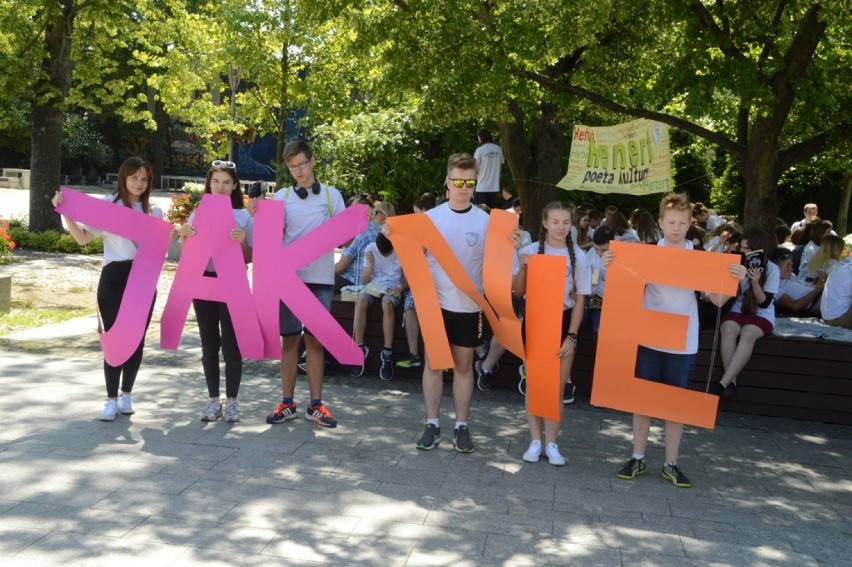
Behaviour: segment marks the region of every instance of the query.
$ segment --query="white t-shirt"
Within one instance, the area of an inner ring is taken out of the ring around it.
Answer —
[[[778,291],[773,298],[773,301],[776,305],[781,296],[786,295],[795,301],[800,299],[814,290],[813,286],[809,285],[792,274],[788,279],[780,279]]]
[[[133,260],[137,251],[137,246],[133,241],[111,233],[105,232],[98,228],[89,226],[81,223],[81,227],[85,228],[88,232],[96,236],[103,233],[103,238],[104,256],[101,264],[105,266],[111,262]],[[116,193],[101,197],[102,200],[121,206],[125,206]],[[162,219],[164,218],[162,210],[155,203],[150,203],[150,215],[156,218]],[[142,203],[137,201],[131,208],[142,213]]]
[[[777,266],[773,261],[766,263],[767,275],[763,290],[767,293],[774,293],[773,298],[778,295],[780,280],[780,272]],[[739,291],[738,296],[731,308],[731,312],[736,313],[742,313],[744,294],[749,285],[750,280],[746,275],[739,283]],[[774,301],[767,307],[758,307],[755,315],[765,319],[774,325],[775,321]]]
[[[802,253],[800,262],[799,267],[799,275],[807,275],[808,264],[813,256],[817,251],[819,247],[815,242],[809,241],[805,246]]]
[[[604,292],[606,273],[606,268],[603,264],[601,258],[593,247],[587,253],[588,261],[591,273],[594,274],[595,270],[598,270],[599,275],[597,284],[592,283],[591,293],[602,297]]]
[[[475,191],[480,193],[489,192],[497,192],[500,187],[500,173],[504,158],[502,148],[494,143],[486,143],[479,146],[475,151],[474,156],[477,166],[477,185]]]
[[[852,304],[852,260],[846,259],[834,268],[828,278],[822,296],[820,307],[823,319],[829,320],[836,319],[846,314]]]
[[[727,222],[724,218],[714,215],[710,214],[706,222],[706,231],[709,232],[723,225]]]
[[[364,253],[363,266],[368,266],[367,255],[372,251],[374,262],[371,282],[382,287],[394,287],[402,285],[402,267],[394,250],[387,256],[381,255],[375,242],[367,245]]]
[[[698,352],[699,334],[698,309],[695,291],[691,289],[655,284],[647,284],[642,305],[645,309],[686,316],[688,317],[686,346],[684,350],[669,349],[647,345],[642,345],[657,351],[675,354],[694,354]],[[684,250],[694,250],[692,242],[684,240]],[[664,238],[657,243],[658,246],[664,246]]]
[[[306,199],[300,199],[293,187],[281,189],[275,193],[273,199],[285,201],[284,221],[285,225],[283,242],[285,246],[305,235],[344,210],[345,206],[342,196],[337,189],[320,184],[321,190],[316,196],[309,188]],[[334,264],[334,249],[325,254],[298,271],[297,275],[304,283],[309,283],[333,285],[335,277]],[[328,211],[330,201],[332,210]]]
[[[639,243],[640,239],[638,235],[634,229],[630,228],[626,228],[623,234],[619,235],[615,234],[614,238],[616,241],[631,242]]]
[[[246,209],[232,209],[235,221],[235,228],[243,229],[246,233],[245,241],[249,248],[253,247],[253,218]],[[207,263],[206,271],[215,271],[215,267],[212,259]],[[197,211],[193,211],[188,218],[190,225],[193,221]]]
[[[574,251],[577,265],[576,272],[572,269],[568,248],[554,248],[545,242],[544,255],[564,256],[566,260],[566,276],[563,309],[569,309],[574,306],[575,278],[576,280],[576,294],[587,296],[591,294],[591,272],[587,255],[584,251],[575,244]],[[533,255],[539,252],[539,243],[533,243],[519,250],[517,255],[524,254]],[[513,275],[517,275],[520,270],[520,264],[517,258],[513,270]]]
[[[462,213],[450,209],[447,202],[429,210],[425,213],[432,221],[445,239],[466,273],[477,289],[482,293],[482,272],[485,238],[490,217],[479,208],[471,206]],[[479,305],[456,287],[431,253],[427,251],[426,256],[437,292],[440,305],[445,310],[463,313],[480,312]]]

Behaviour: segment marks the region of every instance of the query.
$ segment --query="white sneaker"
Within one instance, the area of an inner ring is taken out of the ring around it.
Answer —
[[[556,466],[562,466],[566,464],[566,460],[564,458],[560,453],[556,444],[554,443],[549,443],[546,448],[546,454],[548,458],[550,464]]]
[[[540,441],[532,441],[528,449],[523,455],[523,460],[527,462],[533,463],[538,462],[542,452],[542,446]]]
[[[224,411],[224,416],[223,421],[229,423],[240,422],[239,404],[237,398],[227,398],[227,399]]]
[[[125,393],[119,396],[117,403],[118,410],[121,414],[130,415],[135,413],[135,409],[133,407],[131,394]]]
[[[217,400],[211,399],[203,412],[201,417],[201,421],[208,422],[214,422],[218,420],[222,415],[222,407],[221,403]]]
[[[117,404],[116,400],[109,399],[105,404],[103,409],[99,416],[99,420],[104,421],[113,421],[116,419],[117,411]]]

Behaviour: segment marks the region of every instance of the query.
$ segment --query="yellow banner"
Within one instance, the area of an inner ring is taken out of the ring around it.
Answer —
[[[609,127],[591,127],[583,125],[574,125],[567,175],[556,185],[562,189],[590,191],[600,193],[619,193],[637,195],[666,192],[673,190],[671,170],[668,126],[658,122],[642,119]]]

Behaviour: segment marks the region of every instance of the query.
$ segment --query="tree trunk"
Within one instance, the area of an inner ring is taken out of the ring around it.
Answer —
[[[153,136],[152,142],[152,146],[150,151],[153,174],[152,187],[157,188],[162,188],[162,183],[161,178],[165,171],[166,151],[166,146],[168,142],[168,130],[170,121],[162,102],[155,99],[153,115],[156,125],[156,130]]]
[[[510,102],[510,112],[514,118],[512,122],[499,122],[498,126],[505,157],[511,170],[522,206],[522,218],[523,228],[529,231],[534,240],[538,237],[540,226],[540,212],[546,204],[560,197],[560,190],[555,186],[564,174],[563,152],[564,144],[564,133],[561,125],[555,121],[556,105],[542,105],[542,115],[534,122],[532,130],[532,142],[528,143],[528,139],[523,112],[514,102]]]
[[[842,237],[847,234],[848,213],[850,205],[850,198],[852,198],[852,172],[850,172],[845,175],[845,185],[841,197],[838,215],[834,229],[835,232]]]
[[[64,118],[62,104],[67,93],[70,71],[71,39],[75,13],[73,3],[67,2],[56,12],[52,11],[46,16],[45,35],[46,55],[41,64],[40,70],[45,78],[37,81],[34,86],[34,93],[31,154],[31,183],[29,209],[29,229],[33,232],[42,232],[49,229],[61,229],[61,219],[54,211],[51,201],[53,195],[60,185],[63,127]]]

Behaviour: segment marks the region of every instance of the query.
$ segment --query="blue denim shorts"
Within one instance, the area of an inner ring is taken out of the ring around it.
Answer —
[[[303,330],[308,334],[311,334],[309,330],[304,328],[302,323],[283,302],[279,302],[279,329],[281,337],[301,334]],[[331,307],[334,285],[307,283],[305,284],[323,306],[326,310],[330,311]]]
[[[695,367],[696,354],[678,354],[662,352],[639,345],[638,349],[635,373],[636,377],[682,388],[688,388]]]

